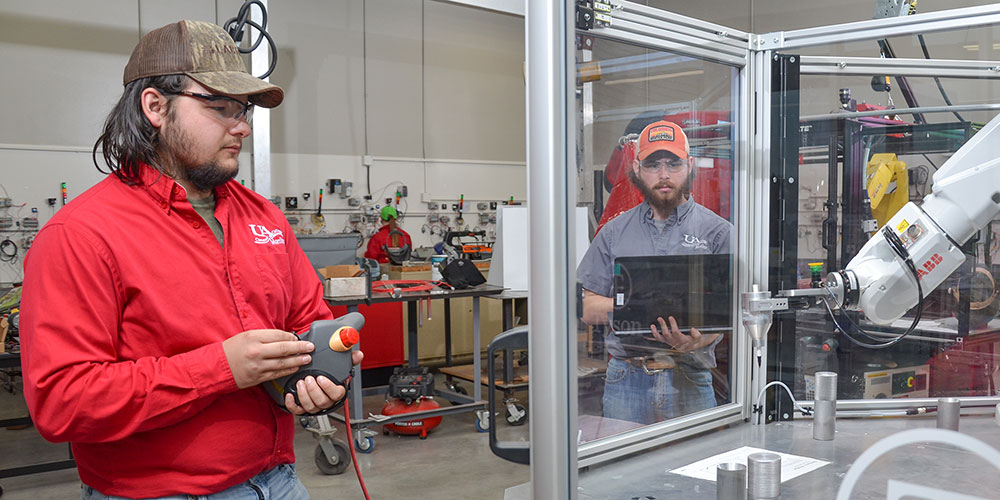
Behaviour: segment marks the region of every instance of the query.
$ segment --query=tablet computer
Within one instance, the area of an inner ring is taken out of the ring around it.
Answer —
[[[613,308],[610,319],[611,330],[618,335],[650,335],[650,325],[657,324],[657,317],[663,317],[666,322],[669,316],[673,316],[682,332],[688,332],[693,326],[702,333],[732,330],[733,289],[732,276],[732,254],[721,254],[671,255],[665,256],[621,257],[615,259],[613,266],[614,271]]]

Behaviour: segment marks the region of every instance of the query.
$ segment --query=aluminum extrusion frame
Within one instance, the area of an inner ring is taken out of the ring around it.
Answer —
[[[569,204],[576,183],[568,173],[575,170],[575,137],[569,124],[574,122],[574,61],[573,0],[528,2],[526,16],[527,94],[527,161],[529,203],[529,309],[532,313],[529,351],[546,355],[529,357],[529,372],[533,382],[528,395],[533,416],[530,420],[532,482],[531,487],[533,498],[574,498],[576,494],[577,470],[577,448],[576,441],[577,411],[576,346],[571,344],[570,325],[575,325],[575,301],[570,301],[570,290],[575,289],[569,264],[573,250],[574,232]]]
[[[1000,24],[1000,4],[986,5],[917,14],[908,16],[870,20],[811,28],[776,32],[751,36],[751,48],[758,50],[783,50],[829,44],[866,40],[871,40],[901,35],[920,34],[956,29],[977,27]]]

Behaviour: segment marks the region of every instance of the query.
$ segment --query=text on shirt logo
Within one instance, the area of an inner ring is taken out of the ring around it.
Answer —
[[[259,244],[269,244],[276,245],[285,243],[282,230],[279,229],[269,230],[263,225],[249,224],[250,229],[255,237],[254,243]]]
[[[681,245],[686,248],[690,248],[698,250],[701,249],[708,250],[707,240],[702,240],[693,235],[685,234],[684,237],[684,241]]]

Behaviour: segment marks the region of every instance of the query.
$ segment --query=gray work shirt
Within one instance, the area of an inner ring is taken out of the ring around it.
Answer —
[[[644,202],[607,222],[595,237],[577,269],[577,276],[584,288],[599,295],[611,297],[613,290],[613,263],[617,257],[639,256],[731,253],[732,224],[689,198],[675,209],[666,221],[654,221],[651,205]],[[606,347],[611,355],[619,357],[627,356],[617,336],[609,334],[606,338]],[[696,353],[696,357],[703,358],[698,364],[715,367],[714,344],[705,349],[706,354]]]

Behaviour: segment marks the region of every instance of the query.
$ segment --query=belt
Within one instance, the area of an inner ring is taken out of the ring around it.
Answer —
[[[615,356],[615,359],[625,362],[635,367],[642,368],[647,375],[659,373],[665,370],[671,370],[676,367],[676,363],[671,358],[665,358],[657,359],[653,357],[621,357]]]

